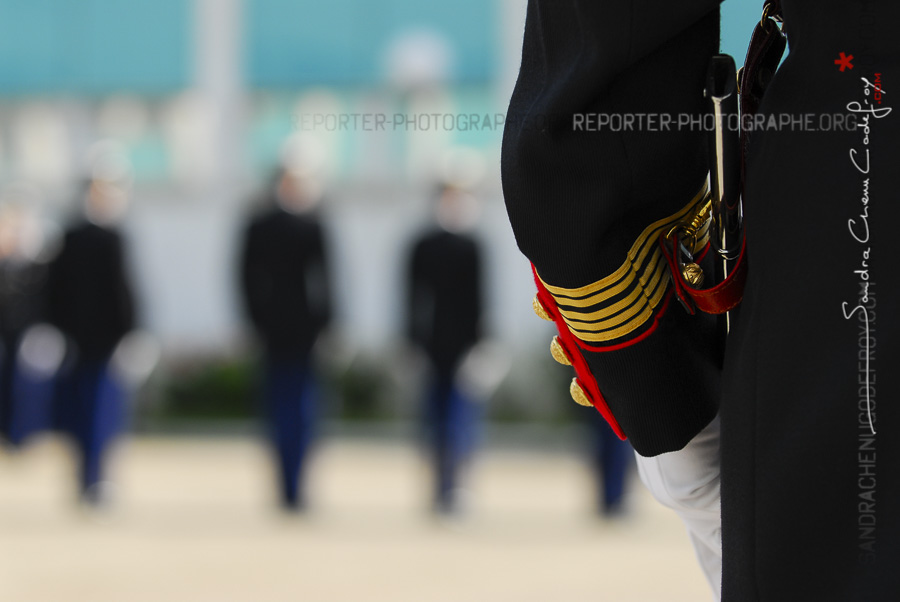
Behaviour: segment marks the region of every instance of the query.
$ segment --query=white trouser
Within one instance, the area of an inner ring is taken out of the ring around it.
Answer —
[[[722,561],[720,496],[719,421],[718,416],[681,450],[647,458],[636,454],[638,471],[642,481],[657,500],[677,513],[685,524],[697,557],[717,600],[720,600]]]

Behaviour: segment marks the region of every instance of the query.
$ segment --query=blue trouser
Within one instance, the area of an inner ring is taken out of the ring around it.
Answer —
[[[475,445],[477,420],[475,404],[460,391],[451,378],[438,377],[433,382],[429,391],[425,416],[430,437],[435,471],[435,502],[439,510],[451,511],[455,502],[454,493],[458,486],[458,478],[460,466],[470,455]]]
[[[598,487],[602,487],[598,494],[598,500],[601,505],[601,512],[613,512],[620,508],[623,499],[625,478],[633,456],[631,445],[619,439],[599,413],[593,412],[591,419],[593,432],[595,436],[594,457],[594,465],[598,478]]]
[[[265,365],[264,396],[269,432],[278,463],[282,501],[287,507],[301,507],[305,504],[304,477],[305,462],[313,440],[317,411],[315,383],[307,362],[302,358],[267,358]]]
[[[59,379],[57,402],[57,426],[72,437],[77,447],[81,461],[79,480],[82,495],[89,496],[96,484],[103,480],[103,468],[105,451],[122,426],[124,415],[124,393],[110,373],[108,359],[79,359],[65,367]]]
[[[3,415],[2,426],[2,434],[11,445],[20,446],[31,436],[41,431],[49,429],[51,425],[51,411],[55,382],[53,377],[35,374],[31,371],[22,368],[15,354],[9,355],[4,353],[1,361],[0,374],[0,411]]]
[[[15,379],[15,354],[10,352],[10,345],[4,341],[0,349],[0,432],[6,440],[12,443],[12,425],[14,412],[13,383]]]

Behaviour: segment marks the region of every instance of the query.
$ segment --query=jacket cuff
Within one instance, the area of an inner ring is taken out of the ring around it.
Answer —
[[[634,243],[621,267],[608,277],[575,289],[553,286],[541,278],[536,267],[532,266],[537,292],[534,302],[535,312],[541,317],[554,322],[558,331],[551,344],[551,354],[560,363],[572,365],[576,373],[570,392],[577,403],[596,408],[620,438],[628,438],[638,453],[649,456],[680,449],[712,420],[717,411],[719,379],[724,343],[724,318],[705,314],[688,315],[677,302],[658,239],[676,224],[691,220],[706,196],[705,186],[682,210],[647,227]],[[708,247],[707,223],[694,239],[697,262],[701,264]]]

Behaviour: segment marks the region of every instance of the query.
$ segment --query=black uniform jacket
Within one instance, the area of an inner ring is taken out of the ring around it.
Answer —
[[[717,411],[721,362],[721,332],[716,318],[686,315],[673,300],[657,242],[660,233],[696,199],[706,177],[705,133],[698,130],[649,131],[591,127],[603,115],[643,114],[704,115],[702,91],[708,59],[718,48],[718,1],[712,0],[681,2],[583,2],[566,0],[529,3],[521,72],[509,108],[503,146],[503,186],[510,219],[520,248],[534,265],[542,303],[560,323],[561,339],[578,370],[579,380],[598,407],[640,453],[648,456],[680,448],[710,421]]]
[[[131,286],[126,269],[122,238],[116,230],[86,222],[72,228],[66,233],[62,250],[50,266],[48,286],[49,319],[75,344],[80,357],[91,360],[108,358],[120,340],[135,324],[135,310]]]
[[[602,115],[702,114],[704,73],[718,46],[718,2],[714,0],[600,2],[581,0],[530,0],[521,71],[510,106],[503,148],[503,186],[510,218],[519,246],[534,265],[541,309],[554,318],[583,388],[641,454],[652,455],[680,448],[712,418],[721,403],[724,601],[793,600],[859,601],[900,599],[900,417],[898,363],[900,278],[891,244],[900,215],[896,191],[900,113],[890,110],[900,81],[900,3],[891,1],[783,0],[790,50],[759,110],[768,121],[751,134],[744,202],[749,272],[743,304],[732,315],[732,328],[723,354],[720,323],[708,316],[690,316],[671,300],[671,284],[642,242],[689,208],[707,173],[703,128],[626,127]],[[837,127],[849,116],[859,128]]]
[[[463,355],[479,340],[482,304],[481,291],[481,260],[479,247],[474,239],[467,235],[437,229],[424,235],[414,245],[408,271],[408,336],[425,350],[439,376],[451,378]]]
[[[308,354],[320,332],[329,321],[331,313],[331,297],[325,246],[322,228],[317,218],[311,214],[294,214],[275,208],[256,217],[245,232],[240,269],[241,282],[246,311],[262,339],[268,353],[272,355],[304,355]]]

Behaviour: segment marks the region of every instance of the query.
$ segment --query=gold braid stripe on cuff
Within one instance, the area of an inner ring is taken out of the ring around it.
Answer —
[[[698,217],[709,203],[707,183],[701,189],[689,203],[677,213],[653,223],[642,232],[628,252],[626,261],[612,274],[591,284],[573,289],[554,286],[540,280],[554,298],[561,314],[573,335],[585,342],[600,342],[609,341],[629,334],[647,322],[662,299],[670,281],[670,276],[658,242],[660,236],[680,224],[697,226]],[[694,248],[690,252],[700,252],[708,243],[710,220],[704,218],[696,232]],[[596,307],[612,299],[609,305]]]

